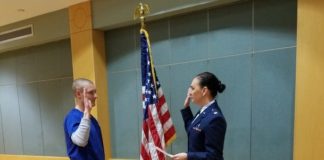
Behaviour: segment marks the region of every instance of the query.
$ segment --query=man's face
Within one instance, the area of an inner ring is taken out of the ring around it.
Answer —
[[[86,88],[85,86],[85,95],[91,102],[93,107],[94,105],[95,107],[95,102],[97,98],[96,88],[93,84],[89,84]]]
[[[95,106],[96,103],[95,102],[97,98],[96,88],[93,84],[89,84],[84,87],[77,90],[77,94],[78,100],[79,98],[82,102],[84,100],[84,96],[89,100],[91,101],[92,105],[92,107]]]

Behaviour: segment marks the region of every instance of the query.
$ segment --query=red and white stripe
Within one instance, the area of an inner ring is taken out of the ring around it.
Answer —
[[[173,139],[175,139],[176,134],[175,130],[168,108],[161,86],[158,90],[158,103],[150,105],[147,111],[148,113],[148,118],[143,121],[142,134],[140,153],[140,160],[165,160],[165,156],[160,152],[155,149],[155,146],[165,150],[166,145],[171,143]]]

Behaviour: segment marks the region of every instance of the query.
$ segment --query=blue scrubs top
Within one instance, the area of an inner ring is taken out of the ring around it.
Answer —
[[[95,118],[91,116],[90,134],[89,138],[88,143],[85,147],[80,147],[74,144],[71,139],[72,133],[77,130],[83,116],[83,112],[80,111],[74,108],[66,115],[64,123],[65,138],[66,142],[67,152],[68,155],[71,160],[105,160],[104,150],[100,126]]]

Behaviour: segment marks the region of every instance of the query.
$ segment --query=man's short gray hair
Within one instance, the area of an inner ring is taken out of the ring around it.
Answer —
[[[72,89],[74,94],[77,90],[82,89],[86,86],[90,84],[94,84],[93,83],[91,80],[84,78],[78,78],[74,80],[72,84]]]

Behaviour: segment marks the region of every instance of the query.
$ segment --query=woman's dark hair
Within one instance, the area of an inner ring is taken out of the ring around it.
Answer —
[[[220,80],[213,74],[209,72],[204,72],[197,75],[196,78],[200,81],[199,84],[201,87],[205,87],[206,86],[210,91],[212,96],[215,97],[216,97],[217,93],[222,93],[225,89],[226,88],[225,84],[222,84]]]

